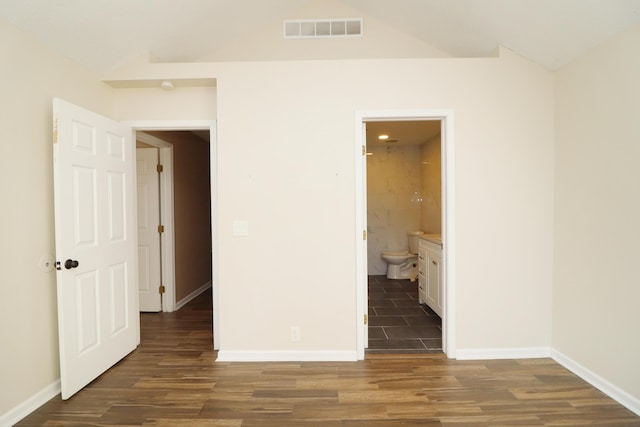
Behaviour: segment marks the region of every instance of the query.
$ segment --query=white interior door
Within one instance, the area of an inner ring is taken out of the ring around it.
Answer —
[[[135,156],[131,128],[61,100],[54,98],[54,190],[59,344],[62,398],[67,399],[133,350],[139,342],[139,323],[137,285],[136,206],[134,182],[135,176]]]
[[[160,192],[157,168],[159,154],[157,148],[136,148],[137,193],[138,253],[139,310],[146,312],[156,312],[161,311],[162,307],[161,295],[159,289],[161,285],[161,267],[160,236],[158,229],[160,222]]]

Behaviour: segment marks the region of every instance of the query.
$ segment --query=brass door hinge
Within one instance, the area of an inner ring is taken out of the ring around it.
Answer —
[[[165,286],[164,285],[160,285],[159,288],[159,292],[160,294],[164,294],[166,289],[165,290]]]
[[[163,225],[159,225],[158,228],[158,233],[163,233],[164,231],[164,227]]]
[[[363,232],[362,236],[363,240],[366,240],[367,238],[367,234],[366,230],[363,230]]]
[[[58,121],[57,114],[53,122],[53,144],[57,144],[58,140]]]
[[[367,325],[368,323],[368,315],[366,314],[364,314],[364,324]]]
[[[366,155],[366,147],[364,144],[362,147],[362,154],[363,156]]]
[[[162,164],[158,164],[157,167],[157,172],[159,173],[163,172],[163,166]]]

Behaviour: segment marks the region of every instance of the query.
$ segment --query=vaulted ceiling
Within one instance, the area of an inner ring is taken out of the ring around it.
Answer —
[[[379,22],[399,33],[434,48],[425,56],[484,57],[500,44],[552,70],[559,68],[584,52],[640,21],[640,0],[284,0],[0,0],[0,19],[32,34],[37,39],[96,72],[103,74],[129,62],[140,55],[151,55],[161,62],[189,62],[227,60],[231,56],[220,54],[242,42],[251,43],[268,33],[281,40],[283,19],[364,17],[364,38],[368,37],[368,22]],[[240,60],[281,59],[295,59],[262,54],[252,58],[248,54]],[[360,56],[373,57],[375,52],[363,52]],[[265,34],[265,28],[277,29]]]

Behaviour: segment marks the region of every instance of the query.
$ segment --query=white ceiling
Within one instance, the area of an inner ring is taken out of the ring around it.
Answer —
[[[337,5],[361,12],[363,16],[381,21],[440,50],[453,57],[482,57],[502,45],[552,70],[556,69],[626,28],[640,21],[640,0],[99,0],[0,0],[0,19],[12,24],[78,62],[99,73],[105,73],[129,62],[142,54],[151,54],[162,62],[197,61],[241,38],[257,33],[267,25],[281,24],[282,20],[299,18],[300,10],[313,6],[315,10],[326,10],[323,17],[345,18],[331,15]]]

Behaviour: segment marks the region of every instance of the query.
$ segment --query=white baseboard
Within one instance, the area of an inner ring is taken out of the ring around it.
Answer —
[[[542,358],[549,357],[576,375],[601,391],[636,414],[640,416],[640,400],[619,388],[560,352],[549,347],[533,347],[531,348],[509,348],[487,349],[457,349],[456,355],[456,359],[463,360],[517,359],[530,358]]]
[[[357,351],[231,351],[219,350],[216,361],[221,362],[271,362],[284,361],[291,362],[314,361],[357,361]]]
[[[640,399],[633,396],[617,387],[590,370],[553,348],[550,355],[555,361],[567,369],[604,393],[636,414],[640,416]]]
[[[176,312],[178,310],[201,294],[213,286],[211,281],[209,281],[183,298],[183,299],[177,302],[176,302],[175,308],[174,308]]]
[[[478,360],[501,359],[513,359],[536,358],[540,358],[551,357],[551,349],[548,347],[532,347],[528,348],[505,348],[483,349],[462,349],[458,348],[456,351],[456,359],[461,360]]]
[[[58,395],[61,391],[61,387],[60,380],[57,380],[17,406],[10,410],[4,414],[0,415],[0,427],[11,426],[18,422],[47,402]]]

